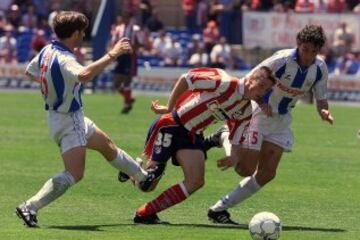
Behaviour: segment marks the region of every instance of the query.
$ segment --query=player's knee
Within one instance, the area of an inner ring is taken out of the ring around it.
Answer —
[[[257,174],[257,178],[259,182],[259,184],[263,186],[264,185],[268,183],[273,180],[276,176],[276,170],[269,170],[265,169],[263,170],[258,170]]]
[[[251,176],[254,172],[254,169],[251,169],[247,167],[241,166],[240,165],[236,167],[235,170],[238,174],[239,175],[243,177]]]
[[[241,164],[240,162],[236,165],[235,169],[236,173],[243,177],[253,176],[252,175],[254,174],[255,170],[253,167],[248,166],[244,164]]]
[[[195,179],[191,179],[186,182],[185,180],[185,184],[187,187],[187,189],[189,193],[192,193],[203,187],[205,184],[205,182],[203,178],[193,178]]]

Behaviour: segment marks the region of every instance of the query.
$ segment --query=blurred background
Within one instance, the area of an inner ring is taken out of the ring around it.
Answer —
[[[123,34],[130,38],[136,53],[134,61],[133,89],[143,92],[168,93],[179,75],[193,67],[209,66],[223,68],[238,76],[243,76],[254,66],[280,49],[296,47],[296,33],[307,24],[315,24],[322,25],[328,37],[327,45],[320,51],[327,64],[330,74],[328,86],[330,100],[360,102],[360,0],[354,0],[60,0],[1,0],[0,5],[0,89],[30,89],[38,87],[37,83],[28,81],[24,75],[25,64],[50,41],[55,38],[51,30],[53,18],[60,10],[72,10],[84,13],[90,20],[90,26],[87,30],[84,45],[75,52],[80,61],[85,64],[102,56],[116,39]],[[113,66],[86,87],[89,92],[109,90],[113,89]]]

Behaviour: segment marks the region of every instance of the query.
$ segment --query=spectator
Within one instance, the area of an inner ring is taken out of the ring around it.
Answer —
[[[357,52],[353,53],[349,53],[338,59],[335,69],[334,73],[337,75],[344,74],[353,75],[358,73],[360,65],[359,53]]]
[[[296,3],[295,8],[295,12],[302,13],[313,13],[315,11],[315,7],[314,2],[313,0],[297,0]]]
[[[17,50],[16,46],[17,42],[15,38],[13,37],[12,36],[12,28],[9,24],[4,30],[5,30],[5,34],[0,39],[0,58],[2,63],[12,63],[16,62],[16,54]]]
[[[166,44],[164,51],[164,62],[166,66],[178,66],[182,64],[182,50],[181,46],[179,42],[177,42],[175,38],[171,38],[171,41]]]
[[[284,6],[281,0],[273,0],[273,4],[272,11],[280,13],[285,12]]]
[[[184,12],[185,20],[185,24],[187,28],[187,29],[191,34],[195,33],[197,27],[196,24],[196,12],[197,8],[196,4],[196,0],[182,0],[182,8]]]
[[[147,21],[145,25],[151,32],[158,32],[158,31],[163,29],[164,27],[164,26],[163,22],[158,18],[158,14],[154,9],[153,13]]]
[[[188,64],[192,66],[193,67],[203,67],[208,65],[209,63],[209,55],[206,53],[203,45],[200,45],[197,49],[197,51],[193,54],[191,56],[188,62]]]
[[[30,5],[29,7],[28,5],[27,11],[22,17],[21,21],[23,26],[24,26],[28,29],[32,29],[36,27],[37,27],[38,23],[37,21],[37,17],[35,11],[34,6]]]
[[[333,45],[335,52],[337,56],[343,56],[351,51],[354,41],[354,35],[351,29],[348,27],[346,22],[342,22],[339,26],[335,31],[334,36],[334,40]]]
[[[209,54],[214,46],[217,42],[220,36],[219,30],[215,21],[214,20],[210,20],[207,24],[207,26],[203,31],[203,38],[205,45],[206,52]]]
[[[187,54],[188,58],[189,58],[198,51],[198,49],[202,43],[201,42],[201,36],[197,34],[195,34],[192,36],[191,43],[190,41],[187,45]],[[204,47],[203,45],[202,47]]]
[[[160,31],[157,38],[155,38],[153,46],[155,51],[155,54],[159,57],[163,58],[165,55],[165,47],[166,47],[168,42],[170,42],[170,38],[167,36],[165,31],[164,30],[160,30]]]
[[[8,12],[8,21],[13,27],[17,29],[19,27],[21,20],[21,13],[18,5],[14,4],[12,4]]]
[[[221,68],[223,69],[227,68],[232,67],[233,63],[232,58],[230,45],[227,42],[225,37],[221,37],[219,43],[214,46],[212,50],[210,55],[211,63],[211,67]]]

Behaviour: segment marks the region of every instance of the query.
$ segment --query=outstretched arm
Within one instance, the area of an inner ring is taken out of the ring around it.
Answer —
[[[329,108],[328,103],[326,99],[322,99],[324,100],[316,100],[317,110],[319,114],[322,119],[323,120],[328,122],[333,125],[334,119],[331,114],[329,110],[327,109]]]
[[[154,113],[158,114],[162,114],[171,112],[175,106],[177,101],[182,94],[188,89],[188,85],[184,76],[181,76],[177,81],[169,97],[167,105],[160,105],[158,102],[158,100],[152,101],[151,105],[151,109]]]
[[[87,66],[83,68],[81,72],[79,74],[78,78],[80,82],[88,82],[92,80],[95,76],[102,72],[105,68],[107,66],[119,56],[126,53],[131,53],[132,49],[130,45],[129,39],[125,38],[121,38],[114,46],[110,51],[101,58]]]

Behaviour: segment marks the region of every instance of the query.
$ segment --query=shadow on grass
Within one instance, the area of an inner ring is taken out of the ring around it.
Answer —
[[[102,228],[112,227],[139,226],[143,226],[145,225],[131,224],[122,224],[109,224],[87,225],[66,225],[54,226],[56,225],[43,226],[43,227],[51,229],[67,230],[86,231],[107,231]],[[201,228],[224,229],[241,229],[248,230],[248,224],[231,225],[209,224],[173,224],[169,223],[167,224],[161,224],[161,226],[168,227],[178,227]],[[307,231],[330,232],[346,232],[346,229],[332,228],[322,228],[314,227],[292,226],[283,226],[283,231]],[[154,224],[149,226],[155,226]]]

